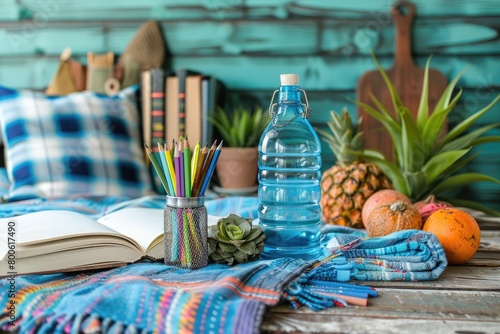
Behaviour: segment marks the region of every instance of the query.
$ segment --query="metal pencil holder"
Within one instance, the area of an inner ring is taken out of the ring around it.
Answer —
[[[169,265],[173,265],[184,268],[196,269],[204,267],[208,264],[208,221],[207,210],[204,204],[204,197],[177,197],[167,196],[164,212],[164,233],[165,255],[165,264]]]

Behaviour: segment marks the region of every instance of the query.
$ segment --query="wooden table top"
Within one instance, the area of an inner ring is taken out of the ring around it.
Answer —
[[[464,265],[454,266],[449,265],[437,280],[413,282],[403,281],[351,281],[355,283],[375,287],[379,293],[378,297],[369,299],[368,306],[333,307],[316,313],[305,306],[294,311],[285,305],[279,305],[271,309],[265,317],[261,327],[262,333],[428,333],[500,333],[500,221],[493,219],[478,220],[481,228],[481,243],[478,251],[473,258]]]

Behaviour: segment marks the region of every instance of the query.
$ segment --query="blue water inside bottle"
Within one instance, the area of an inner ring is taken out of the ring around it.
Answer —
[[[321,176],[321,147],[319,138],[307,119],[309,110],[301,101],[301,92],[306,94],[298,85],[298,77],[287,78],[292,82],[284,80],[282,74],[282,84],[278,93],[278,103],[270,105],[270,113],[272,120],[263,133],[259,145],[259,188],[258,192],[259,202],[258,215],[259,223],[266,235],[265,247],[261,255],[261,259],[271,259],[281,257],[290,257],[308,259],[317,258],[320,254],[320,227],[321,211],[319,203],[321,196],[320,180]]]

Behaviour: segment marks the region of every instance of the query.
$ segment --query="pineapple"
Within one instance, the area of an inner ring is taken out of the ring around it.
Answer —
[[[427,98],[428,94],[428,73],[431,57],[427,60],[420,102],[415,119],[403,104],[391,81],[373,54],[371,54],[381,74],[390,93],[394,108],[397,112],[397,117],[391,114],[388,107],[383,105],[375,96],[371,97],[376,109],[362,102],[355,102],[385,127],[391,137],[394,147],[394,162],[388,161],[381,152],[374,150],[364,150],[358,155],[378,165],[390,179],[395,189],[406,195],[414,201],[421,200],[432,194],[455,205],[464,206],[482,211],[491,214],[499,214],[477,203],[445,197],[452,191],[463,185],[475,182],[491,182],[500,183],[496,178],[483,174],[461,172],[460,169],[468,164],[476,156],[468,154],[475,146],[488,142],[500,142],[500,136],[481,136],[487,131],[499,125],[499,123],[486,125],[468,133],[464,133],[476,120],[484,114],[496,103],[500,100],[500,94],[488,105],[462,121],[447,133],[443,131],[448,114],[454,108],[462,93],[461,88],[453,97],[453,91],[464,70],[460,73],[449,83],[432,112],[429,111]]]
[[[345,108],[341,115],[331,111],[328,125],[332,133],[321,130],[317,130],[324,140],[331,148],[337,160],[336,164],[323,173],[321,181],[322,195],[321,199],[322,217],[325,223],[353,227],[362,227],[361,212],[363,205],[368,197],[377,190],[382,189],[392,188],[388,179],[376,165],[370,162],[364,163],[359,160],[359,156],[353,153],[360,153],[363,149],[362,132],[359,131],[361,122],[361,117],[357,124],[353,124],[349,114]]]

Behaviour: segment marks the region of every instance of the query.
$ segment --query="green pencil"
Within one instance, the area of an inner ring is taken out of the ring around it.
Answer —
[[[189,142],[186,135],[186,137],[183,144],[184,144],[183,148],[184,154],[184,175],[185,197],[191,197],[191,152],[189,144]]]
[[[164,148],[158,141],[158,152],[160,157],[161,165],[163,173],[164,174],[168,185],[168,189],[167,194],[172,197],[175,193],[173,185],[171,176],[169,172],[168,166],[166,158],[166,153]]]
[[[161,167],[156,157],[151,149],[144,142],[145,149],[148,156],[155,170],[158,175],[163,186],[167,194],[169,194],[168,183],[163,172]]]

